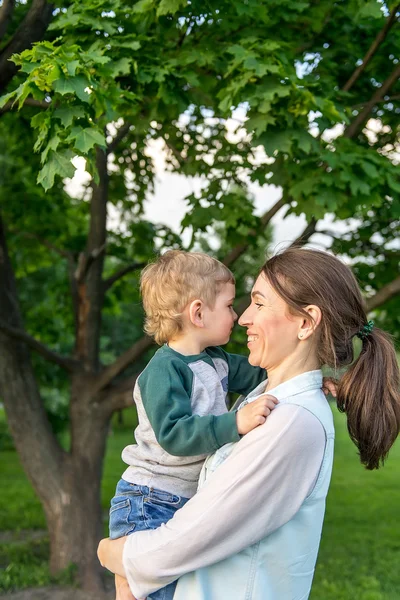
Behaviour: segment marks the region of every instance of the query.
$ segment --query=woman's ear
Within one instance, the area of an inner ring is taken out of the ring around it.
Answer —
[[[300,329],[299,327],[298,337],[300,340],[304,340],[308,338],[312,335],[319,325],[321,321],[322,315],[321,309],[315,305],[309,305],[303,309],[309,314],[309,318],[302,318]]]
[[[189,319],[192,324],[197,327],[204,328],[204,307],[203,303],[200,299],[196,299],[191,302],[189,306]]]

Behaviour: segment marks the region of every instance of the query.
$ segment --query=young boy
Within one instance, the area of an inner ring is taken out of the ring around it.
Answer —
[[[118,484],[110,509],[110,538],[117,538],[142,529],[156,528],[173,517],[174,513],[196,492],[198,479],[205,457],[226,443],[238,441],[240,437],[264,422],[275,405],[271,398],[263,397],[245,406],[238,412],[228,412],[226,401],[228,391],[247,394],[266,378],[265,370],[250,366],[246,357],[227,353],[217,346],[227,343],[237,316],[232,306],[235,295],[235,280],[228,268],[215,259],[203,254],[169,250],[154,263],[145,268],[141,276],[141,290],[146,317],[145,331],[161,346],[137,380],[134,391],[139,423],[135,433],[136,444],[127,446],[122,453],[123,461],[129,465]],[[152,594],[151,600],[172,600],[176,582]],[[116,576],[117,598],[132,598],[126,580]]]

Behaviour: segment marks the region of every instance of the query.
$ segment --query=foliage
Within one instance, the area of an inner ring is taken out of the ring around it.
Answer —
[[[112,142],[112,135],[130,122],[129,137],[116,148],[111,160],[110,199],[127,223],[139,228],[143,201],[153,185],[154,164],[146,149],[151,140],[163,141],[168,169],[190,176],[201,176],[202,190],[188,197],[188,211],[182,225],[193,229],[193,242],[214,220],[226,223],[231,245],[246,238],[249,231],[260,227],[246,189],[249,181],[283,186],[288,211],[318,219],[329,213],[346,222],[355,217],[358,224],[355,235],[366,239],[362,247],[356,244],[356,254],[367,250],[371,259],[376,259],[371,240],[381,220],[368,227],[372,215],[383,210],[394,222],[383,239],[386,249],[398,235],[400,177],[396,161],[398,138],[398,82],[369,110],[375,121],[367,122],[368,113],[358,129],[349,131],[368,101],[397,66],[396,51],[400,42],[399,28],[393,27],[350,89],[343,88],[383,25],[394,4],[358,0],[317,3],[269,0],[231,3],[167,0],[143,0],[130,4],[122,0],[87,2],[59,3],[47,38],[12,59],[22,67],[16,84],[3,97],[2,104],[11,101],[24,113],[27,98],[47,103],[47,108],[32,115],[30,123],[35,133],[34,151],[41,152],[38,180],[47,191],[54,185],[55,177],[73,175],[72,155],[85,157],[88,171],[96,177],[95,150]],[[394,278],[384,253],[385,270],[380,259],[369,261],[368,267],[379,287]],[[333,247],[353,259],[355,254],[352,237]],[[228,134],[227,121],[238,107],[246,117]],[[375,285],[361,276],[366,292],[376,291]]]

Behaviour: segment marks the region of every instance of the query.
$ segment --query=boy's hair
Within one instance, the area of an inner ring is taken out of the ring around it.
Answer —
[[[202,253],[177,250],[169,250],[154,263],[147,265],[141,273],[140,285],[144,308],[146,315],[144,330],[147,334],[153,337],[159,345],[167,342],[183,330],[183,323],[182,314],[185,307],[193,300],[200,299],[208,306],[213,309],[217,295],[225,283],[235,283],[234,277],[230,270],[218,260]]]

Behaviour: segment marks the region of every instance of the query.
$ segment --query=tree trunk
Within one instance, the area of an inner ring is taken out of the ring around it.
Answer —
[[[72,377],[70,412],[71,422],[71,447],[69,453],[62,449],[52,431],[43,406],[31,364],[29,351],[24,342],[0,332],[0,395],[5,407],[8,423],[25,471],[44,507],[49,530],[51,555],[50,563],[53,574],[73,563],[77,565],[79,582],[85,590],[97,592],[99,599],[103,589],[101,571],[96,554],[97,544],[103,533],[100,497],[101,476],[110,410],[106,411],[104,402],[96,402],[92,395],[95,376],[77,370]],[[4,230],[0,218],[0,311],[2,316],[10,325],[19,329],[23,328],[12,267],[8,255]]]
[[[39,393],[31,364],[29,351],[24,343],[0,332],[0,395],[4,403],[9,426],[24,468],[37,493],[41,498],[56,493],[60,483],[60,469],[63,459],[63,453],[50,427]],[[5,321],[13,327],[23,328],[12,267],[9,260],[3,224],[0,217],[0,313]]]
[[[98,543],[103,536],[101,499],[101,478],[107,428],[107,420],[99,415],[94,414],[92,419],[82,419],[75,437],[75,447],[65,459],[62,470],[62,481],[59,493],[45,507],[50,538],[50,568],[52,573],[56,573],[73,563],[77,566],[79,582],[83,589],[101,594],[103,590],[101,566],[98,561],[96,552]]]

